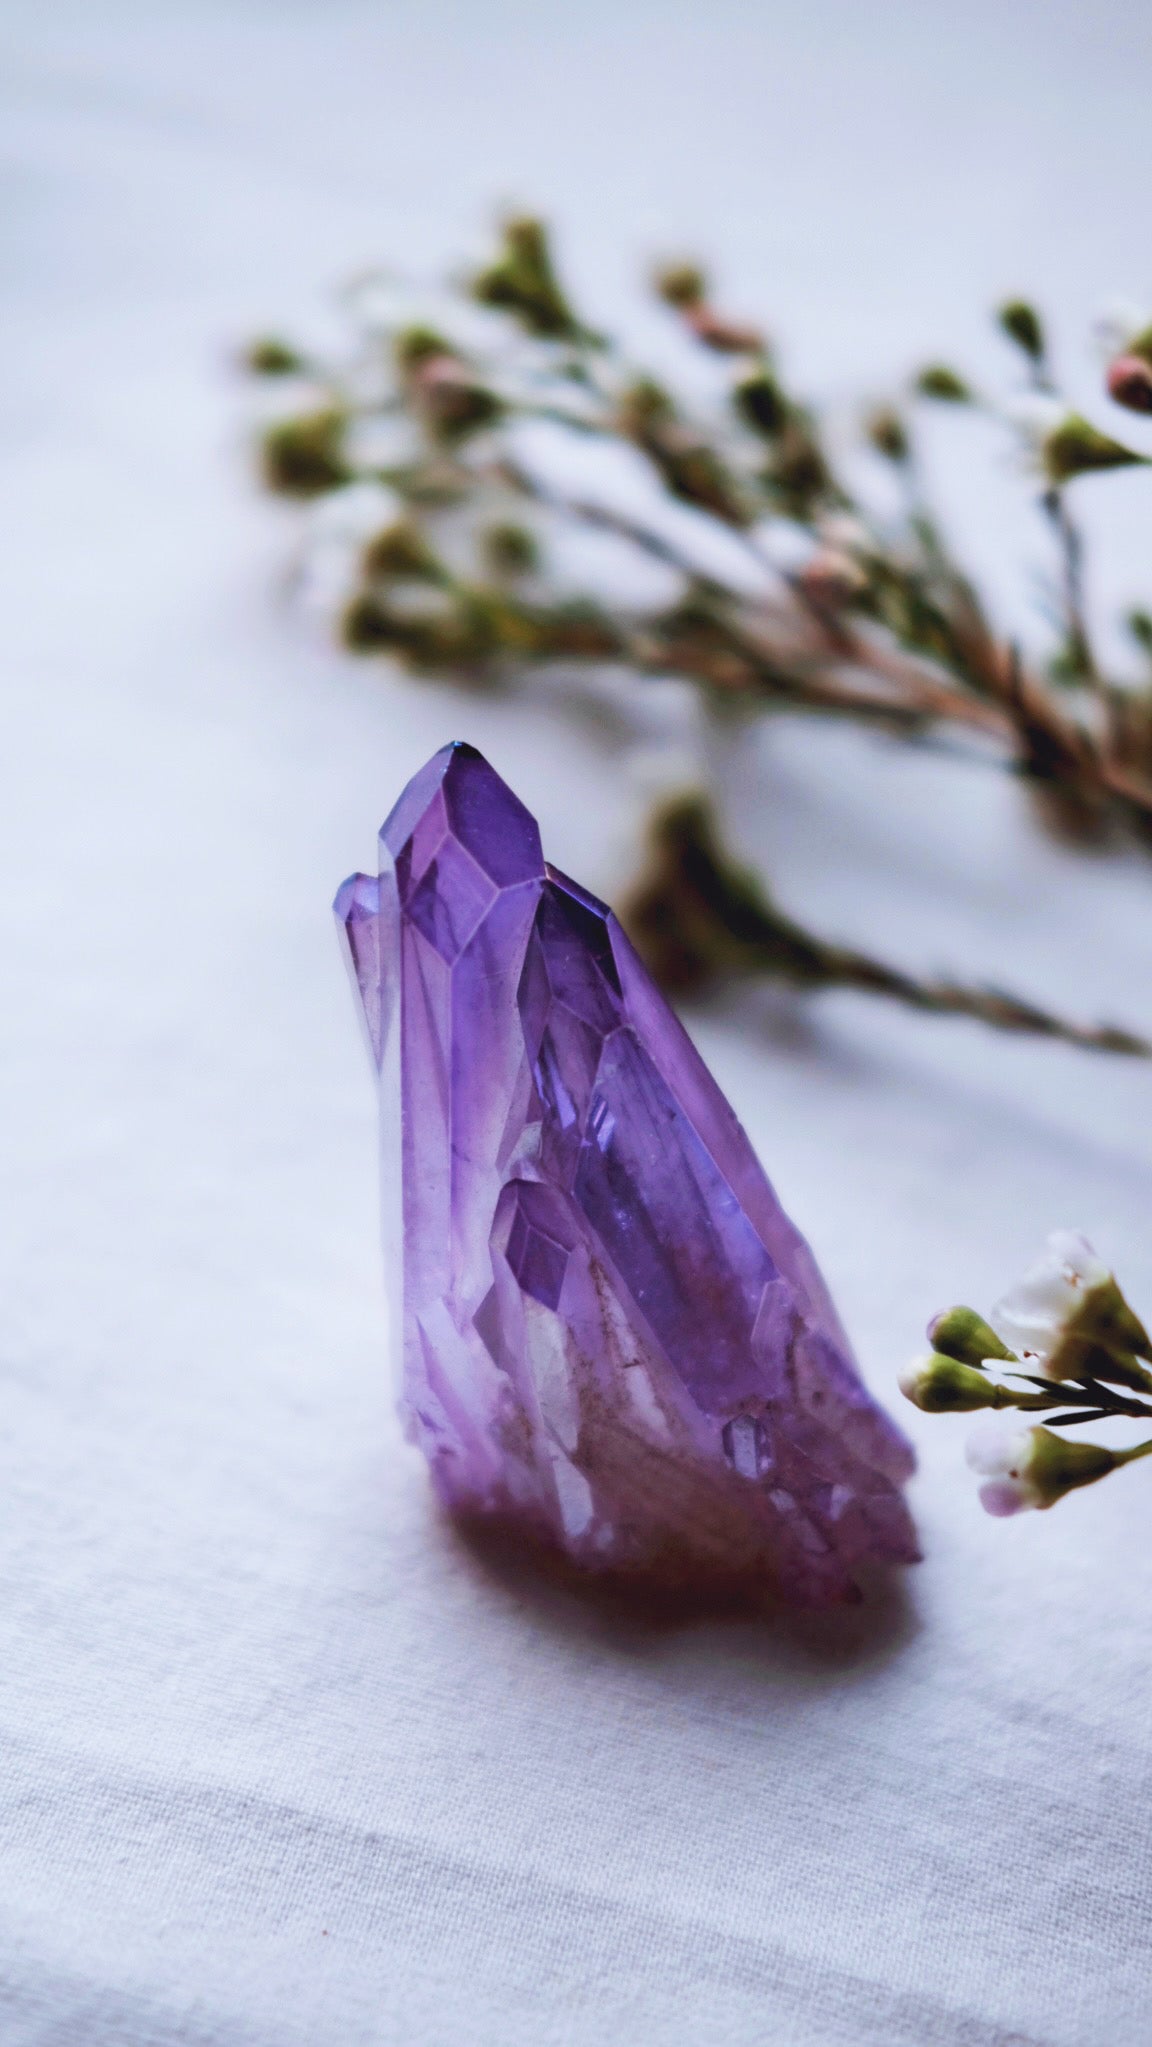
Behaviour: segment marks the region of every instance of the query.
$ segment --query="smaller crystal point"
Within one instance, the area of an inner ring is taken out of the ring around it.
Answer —
[[[866,1391],[810,1251],[779,1205],[739,1123],[608,908],[544,862],[534,819],[473,748],[445,747],[410,783],[381,832],[381,878],[351,877],[335,902],[381,1083],[384,1179],[397,1268],[401,1413],[446,1506],[462,1520],[541,1545],[583,1576],[610,1577],[652,1594],[825,1605],[854,1596],[859,1566],[917,1559],[916,1537],[900,1488],[914,1465],[908,1442]]]
[[[379,878],[358,873],[351,876],[341,885],[334,902],[334,912],[344,933],[348,963],[361,1004],[364,1022],[374,1063],[378,1068],[381,1062],[383,1041],[381,935]]]

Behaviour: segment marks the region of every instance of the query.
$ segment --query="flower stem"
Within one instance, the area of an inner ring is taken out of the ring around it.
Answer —
[[[1152,1454],[1152,1437],[1143,1442],[1114,1453],[1116,1464],[1124,1464],[1136,1461],[1145,1456]]]
[[[650,863],[623,909],[624,920],[644,958],[664,986],[687,993],[720,978],[774,976],[806,988],[845,986],[887,997],[922,1011],[971,1016],[1001,1030],[1047,1036],[1085,1048],[1142,1057],[1152,1056],[1152,1044],[1112,1025],[1078,1025],[1005,991],[948,981],[920,980],[869,955],[819,938],[777,908],[755,875],[735,864],[720,842],[711,805],[699,795],[689,793],[662,806],[650,822]]]

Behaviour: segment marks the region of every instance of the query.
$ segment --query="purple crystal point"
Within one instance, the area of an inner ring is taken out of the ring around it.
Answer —
[[[914,1462],[905,1439],[865,1390],[809,1249],[782,1211],[736,1118],[607,907],[544,863],[535,821],[474,748],[448,746],[411,783],[382,830],[380,880],[354,875],[335,901],[381,1081],[385,1207],[392,1242],[402,1414],[450,1511],[532,1536],[580,1567],[668,1590],[824,1605],[854,1595],[854,1569],[866,1560],[915,1561],[919,1550],[900,1488]]]

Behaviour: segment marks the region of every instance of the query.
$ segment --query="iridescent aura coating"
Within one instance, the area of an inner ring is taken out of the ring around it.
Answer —
[[[914,1561],[919,1551],[900,1489],[914,1462],[906,1440],[866,1392],[809,1249],[782,1211],[738,1121],[608,909],[544,861],[536,821],[473,748],[445,747],[409,785],[382,830],[380,877],[352,876],[336,899],[381,1086],[385,1191],[404,1425],[425,1454],[441,1501],[461,1519],[497,1524],[562,1554],[570,1565],[667,1590],[823,1605],[854,1594],[854,1568],[865,1560]]]

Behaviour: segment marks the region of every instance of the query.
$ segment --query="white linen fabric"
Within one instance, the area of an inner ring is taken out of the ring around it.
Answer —
[[[307,318],[320,286],[377,257],[451,261],[505,196],[550,208],[581,286],[613,318],[634,265],[683,239],[721,255],[733,303],[767,313],[824,389],[856,391],[931,352],[992,365],[980,308],[1002,288],[1035,288],[1077,332],[1100,293],[1147,283],[1131,228],[1147,184],[1148,14],[1115,5],[854,9],[850,0],[698,5],[21,5],[0,19],[5,205],[0,470],[9,501],[0,571],[5,647],[0,1004],[0,1525],[0,2040],[12,2047],[603,2047],[659,2040],[663,2047],[1106,2047],[1149,2040],[1152,1552],[1147,1468],[1012,1525],[985,1519],[961,1459],[962,1424],[910,1417],[923,1457],[913,1494],[927,1553],[904,1593],[833,1626],[644,1628],[484,1567],[442,1527],[391,1415],[376,1237],[374,1103],[327,908],[407,776],[448,736],[472,738],[541,815],[551,857],[605,894],[619,889],[635,789],[610,731],[539,708],[410,683],[342,655],[282,597],[296,521],[252,487],[232,348],[253,328]],[[1152,1308],[1152,1072],[834,996],[807,1005],[749,997],[700,1010],[689,1023],[821,1261],[882,1398],[934,1310],[957,1296],[987,1305],[1056,1224],[1083,1227]],[[758,763],[772,800],[743,819],[784,900],[819,925],[914,965],[984,975],[1068,1008],[1152,1027],[1152,876],[1137,853],[1064,851],[1039,834],[1020,790],[982,761],[781,726]],[[1041,540],[1023,513],[986,530],[987,478],[945,429],[967,540],[1002,588]],[[1104,597],[1146,597],[1150,487],[1140,472],[1111,486],[1118,567]]]

